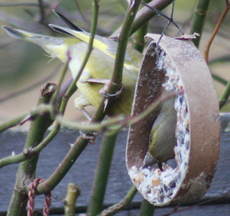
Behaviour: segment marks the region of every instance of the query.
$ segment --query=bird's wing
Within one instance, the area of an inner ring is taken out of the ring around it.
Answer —
[[[55,10],[53,10],[56,15],[62,19],[69,28],[66,28],[59,26],[51,24],[49,26],[54,30],[60,33],[62,33],[74,36],[87,43],[89,43],[90,39],[90,34],[77,26],[74,24],[72,22],[59,12]],[[109,39],[105,37],[100,37],[102,36],[95,35],[94,41],[93,43],[93,47],[103,52],[109,56],[115,59],[117,48],[117,41],[116,41],[113,39]],[[130,62],[132,61],[128,52],[126,52],[125,61]]]
[[[71,29],[76,31],[80,31],[84,32],[85,31],[74,24],[68,19],[66,17],[56,10],[53,10],[53,11],[58,17],[62,19],[65,24]]]
[[[99,36],[95,36],[93,44],[93,47],[103,52],[113,58],[115,58],[116,50],[116,48],[117,46],[115,41],[108,43],[104,38]],[[66,28],[52,24],[49,24],[50,27],[54,30],[60,33],[71,35],[87,43],[88,44],[90,40],[90,34],[84,31],[79,31],[67,28]],[[108,38],[107,40],[109,40]]]
[[[66,24],[69,28],[66,28],[51,24],[49,26],[54,30],[60,33],[62,33],[73,36],[87,43],[88,44],[90,40],[90,34],[77,26],[74,24],[72,22],[59,12],[54,10],[54,11]],[[114,59],[115,59],[117,50],[117,48],[118,42],[111,38],[102,37],[97,35],[95,35],[93,45],[93,47],[99,50]],[[134,53],[127,51],[130,49],[127,49],[125,54],[125,58],[124,67],[129,71],[134,71],[139,72],[139,64],[137,63],[138,64],[134,63],[137,61],[138,62],[141,55],[140,53],[135,52],[135,55]],[[134,56],[137,55],[137,57]]]

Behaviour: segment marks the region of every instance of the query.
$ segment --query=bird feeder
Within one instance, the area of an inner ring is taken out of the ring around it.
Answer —
[[[198,200],[206,193],[209,188],[215,173],[219,156],[220,142],[220,121],[217,97],[213,82],[208,68],[200,53],[190,40],[182,39],[177,39],[163,36],[158,46],[156,45],[160,36],[155,34],[146,35],[152,40],[149,45],[143,60],[134,97],[134,101],[132,109],[132,117],[141,113],[155,101],[165,90],[177,94],[174,105],[177,115],[177,122],[175,132],[177,142],[174,148],[175,158],[173,167],[170,162],[163,163],[162,170],[157,166],[143,167],[143,162],[149,147],[149,137],[152,126],[157,116],[159,111],[156,109],[146,117],[130,127],[129,132],[126,151],[126,163],[129,175],[132,181],[144,198],[155,206],[164,206],[173,203],[177,204],[182,203],[190,203]],[[167,137],[167,130],[165,134]]]

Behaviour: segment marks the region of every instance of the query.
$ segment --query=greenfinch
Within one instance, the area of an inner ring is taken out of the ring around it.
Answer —
[[[12,37],[18,39],[22,39],[36,44],[40,46],[49,54],[51,58],[58,58],[65,63],[69,62],[69,68],[74,79],[77,75],[83,61],[88,48],[88,44],[90,39],[90,34],[75,25],[57,11],[54,11],[67,25],[70,28],[66,28],[51,24],[49,26],[54,30],[65,35],[62,37],[54,37],[37,34],[4,26],[3,29]],[[92,52],[88,61],[77,83],[77,86],[80,92],[80,96],[75,99],[75,107],[80,110],[87,116],[88,114],[84,110],[85,106],[91,105],[97,108],[99,105],[103,97],[100,93],[105,93],[102,90],[104,85],[107,85],[112,76],[114,66],[117,47],[118,42],[112,39],[96,35],[94,39]],[[152,161],[160,163],[174,157],[174,153],[173,148],[176,142],[175,135],[176,113],[174,107],[174,98],[171,98],[162,103],[160,113],[153,125],[150,136],[150,141],[149,150],[144,162],[146,167]],[[143,55],[137,51],[131,48],[127,48],[125,58],[123,69],[123,75],[122,79],[123,85],[122,91],[120,95],[117,99],[114,99],[107,113],[108,116],[113,116],[121,113],[127,116],[130,116],[133,98],[136,82],[141,65]]]
[[[167,160],[172,159],[175,157],[174,152],[174,147],[176,144],[176,140],[175,133],[177,117],[176,112],[174,107],[175,97],[171,97],[162,103],[160,108],[160,112],[155,121],[152,127],[149,140],[149,147],[148,151],[144,160],[144,167],[152,166],[157,162],[159,166],[162,171],[162,162],[166,162]]]
[[[4,26],[3,29],[12,37],[18,39],[22,39],[36,44],[40,46],[49,54],[51,58],[58,58],[65,63],[69,62],[69,66],[73,79],[78,75],[78,72],[85,57],[87,51],[90,38],[90,34],[78,27],[57,11],[54,11],[67,25],[70,28],[66,28],[51,24],[49,26],[56,31],[63,34],[63,37],[54,37],[37,34]],[[95,35],[92,52],[88,61],[77,83],[77,86],[80,92],[80,96],[75,99],[75,107],[79,110],[83,111],[85,106],[91,105],[97,108],[99,105],[103,97],[100,92],[106,93],[107,92],[102,90],[104,85],[108,84],[109,80],[111,79],[114,67],[116,52],[118,43],[113,39]],[[130,116],[135,86],[141,64],[143,56],[142,54],[132,48],[127,48],[124,62],[122,79],[123,85],[122,91],[119,97],[114,99],[107,113],[108,116],[113,116],[121,113],[127,116]]]

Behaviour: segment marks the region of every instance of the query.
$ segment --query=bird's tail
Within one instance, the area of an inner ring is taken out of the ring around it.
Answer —
[[[12,28],[7,26],[3,26],[3,28],[8,34],[10,36],[13,38],[18,39],[25,40],[36,44],[40,46],[53,58],[57,57],[60,58],[58,55],[57,49],[63,49],[64,52],[65,48],[64,46],[63,48],[64,42],[64,38],[54,37],[47,36],[39,34],[33,33],[26,31]],[[63,60],[64,62],[64,59],[60,59]]]

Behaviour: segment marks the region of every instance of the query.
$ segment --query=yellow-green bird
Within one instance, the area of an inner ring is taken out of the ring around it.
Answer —
[[[53,58],[59,58],[62,62],[67,63],[69,60],[69,68],[74,79],[77,75],[85,56],[90,38],[90,34],[79,28],[58,12],[54,11],[67,25],[70,28],[66,28],[50,24],[49,26],[56,31],[65,35],[62,37],[54,37],[37,34],[4,26],[3,28],[11,37],[28,41],[39,45]],[[117,42],[113,39],[106,38],[96,35],[94,40],[92,53],[77,84],[77,86],[81,94],[75,101],[75,107],[83,112],[87,117],[87,112],[84,111],[84,106],[91,105],[97,108],[101,102],[102,96],[99,92],[112,76],[114,66],[117,47]],[[150,160],[154,160],[160,163],[174,156],[173,148],[175,144],[175,125],[176,114],[174,109],[174,105],[171,98],[163,103],[160,113],[152,128],[152,131],[150,135],[150,142],[148,155],[150,159],[145,160],[146,166]],[[136,82],[143,57],[143,55],[137,51],[131,48],[127,48],[124,64],[122,81],[123,83],[123,87],[121,95],[116,99],[114,99],[107,113],[110,117],[121,113],[128,116],[130,115],[135,87]]]
[[[36,44],[40,46],[53,58],[58,58],[65,63],[69,60],[69,68],[74,79],[76,77],[83,61],[87,50],[90,38],[90,34],[79,28],[58,12],[54,11],[67,25],[70,28],[66,28],[50,24],[49,26],[54,30],[60,33],[63,33],[63,37],[52,37],[33,33],[4,26],[3,28],[11,37],[28,41]],[[104,84],[108,83],[112,76],[114,66],[117,47],[117,42],[113,39],[103,37],[96,35],[93,44],[93,49],[89,59],[79,80],[77,86],[80,92],[80,96],[75,99],[75,107],[79,110],[84,111],[84,106],[91,105],[97,108],[102,100],[102,95],[98,92],[103,88]],[[107,113],[110,117],[121,113],[128,116],[130,115],[135,87],[135,85],[141,64],[143,55],[137,51],[131,48],[127,48],[124,64],[122,81],[123,83],[123,87],[121,95],[116,100],[115,98]],[[88,112],[82,112],[86,114]]]
[[[175,135],[177,116],[176,111],[174,107],[175,99],[175,97],[171,97],[162,103],[160,108],[160,112],[155,121],[152,127],[150,135],[149,144],[149,148],[143,163],[143,167],[153,166],[157,162],[159,166],[162,171],[162,162],[166,162],[167,160],[172,159],[175,157],[174,152],[174,147],[176,144],[176,139]]]

